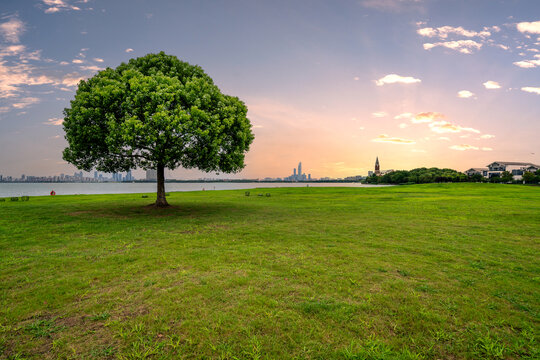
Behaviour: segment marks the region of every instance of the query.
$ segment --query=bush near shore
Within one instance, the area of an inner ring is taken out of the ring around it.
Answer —
[[[536,184],[540,183],[540,169],[534,173],[526,172],[523,176],[523,180],[515,180],[510,172],[504,172],[499,176],[494,176],[488,180],[481,175],[477,174],[470,176],[452,169],[428,168],[418,168],[409,171],[403,170],[392,171],[381,176],[373,175],[366,178],[364,182],[368,184],[416,184],[431,183],[454,182],[479,182],[502,183],[519,183]]]

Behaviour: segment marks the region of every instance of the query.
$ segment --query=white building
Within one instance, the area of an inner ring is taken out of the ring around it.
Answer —
[[[483,176],[490,178],[494,176],[501,176],[502,172],[507,171],[511,173],[516,180],[521,180],[524,172],[534,172],[540,169],[540,165],[530,163],[522,162],[513,162],[497,161],[488,165],[488,170],[486,175]]]
[[[486,167],[484,168],[471,168],[467,170],[464,172],[467,176],[471,176],[477,174],[484,176],[482,177],[487,177],[487,174],[489,169]]]

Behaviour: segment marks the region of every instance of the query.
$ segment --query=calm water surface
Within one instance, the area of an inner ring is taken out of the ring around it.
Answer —
[[[20,196],[24,195],[33,196],[38,196],[49,195],[52,189],[59,195],[90,194],[109,194],[132,193],[149,193],[156,192],[156,183],[0,183],[0,197]],[[219,182],[215,183],[166,183],[165,186],[167,192],[184,191],[222,190],[286,187],[305,187],[308,185],[311,187],[373,187],[381,185],[365,185],[358,183],[267,183],[263,182],[243,183],[228,183]]]

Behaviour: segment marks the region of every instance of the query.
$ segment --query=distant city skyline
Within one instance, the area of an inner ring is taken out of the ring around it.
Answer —
[[[256,138],[247,156],[245,169],[237,174],[211,173],[182,169],[166,172],[166,178],[256,178],[289,176],[292,162],[302,158],[313,178],[330,177],[339,178],[372,172],[374,157],[384,159],[384,169],[411,169],[419,167],[452,168],[461,171],[494,161],[540,162],[540,0],[495,1],[437,0],[249,1],[206,2],[165,0],[161,1],[33,0],[25,1],[3,0],[0,21],[0,175],[16,177],[30,173],[48,176],[79,171],[61,159],[65,143],[62,127],[62,112],[74,95],[78,80],[90,77],[106,67],[115,67],[131,58],[162,51],[202,67],[225,93],[238,97],[246,103]],[[145,170],[137,169],[131,173],[136,179],[146,178]]]

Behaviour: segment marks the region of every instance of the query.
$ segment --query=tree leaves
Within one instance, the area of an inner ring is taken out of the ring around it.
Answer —
[[[178,167],[196,168],[206,171],[236,172],[244,168],[244,156],[254,138],[246,107],[238,98],[222,94],[212,80],[200,67],[191,65],[161,52],[130,60],[114,69],[109,68],[100,72],[92,78],[80,82],[75,98],[64,112],[64,128],[69,145],[64,151],[64,159],[80,168],[88,171],[93,168],[106,172],[123,171],[136,167],[156,169],[159,164],[172,170]]]

